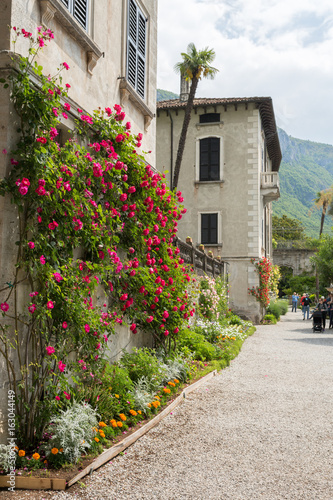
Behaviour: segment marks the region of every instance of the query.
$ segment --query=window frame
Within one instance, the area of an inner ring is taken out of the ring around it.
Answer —
[[[60,0],[63,5],[69,12],[82,28],[88,33],[89,25],[89,10],[90,6],[89,4],[89,0]],[[81,2],[85,2],[85,24],[82,23],[80,19],[76,14],[75,16],[75,8],[76,4],[81,1]]]
[[[224,143],[222,135],[207,134],[196,138],[196,154],[195,152],[196,160],[196,182],[203,183],[210,183],[223,182],[224,150]],[[219,174],[217,179],[209,180],[201,180],[201,159],[200,155],[201,147],[201,141],[210,138],[219,139]]]
[[[127,22],[126,45],[126,80],[142,100],[146,100],[147,90],[147,82],[148,42],[148,18],[137,1],[135,0],[128,0],[127,5]],[[135,7],[136,11],[135,32],[136,39],[135,41],[131,35],[133,32],[133,26],[131,23],[132,5]],[[131,74],[132,71],[131,64],[134,65],[134,57],[135,59],[135,73]],[[144,27],[144,41],[142,37],[142,27]],[[142,44],[144,44],[144,54],[142,51]]]
[[[221,212],[219,211],[203,211],[198,213],[198,239],[200,243],[208,246],[217,247],[222,245],[221,241],[222,231],[222,221]],[[202,235],[203,227],[203,219],[202,221],[204,215],[216,215],[216,242],[204,242],[203,239],[203,233]]]

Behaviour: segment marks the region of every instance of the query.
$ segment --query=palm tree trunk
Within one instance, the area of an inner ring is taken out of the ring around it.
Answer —
[[[324,201],[322,208],[321,221],[320,229],[319,238],[321,237],[323,231],[324,223],[326,212],[327,205]],[[316,289],[316,294],[317,302],[319,299],[319,277],[317,268],[317,264],[315,267]]]
[[[191,117],[191,113],[193,108],[193,104],[198,84],[198,80],[195,75],[192,80],[189,96],[185,110],[185,114],[182,128],[180,136],[179,141],[176,160],[175,165],[173,183],[170,190],[177,188],[182,160],[185,147],[187,132]]]

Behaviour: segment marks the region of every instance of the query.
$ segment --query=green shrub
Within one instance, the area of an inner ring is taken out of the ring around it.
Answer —
[[[131,353],[124,351],[120,361],[119,360],[119,365],[127,371],[130,378],[134,383],[139,381],[142,377],[153,380],[157,375],[159,371],[159,362],[155,354],[154,350],[147,348],[133,348]]]
[[[243,323],[243,322],[237,315],[233,314],[229,320],[229,324],[232,325],[242,325]]]
[[[263,318],[261,322],[263,324],[276,324],[277,322],[277,321],[276,317],[272,314],[266,314]]]
[[[192,331],[183,331],[179,337],[178,342],[178,346],[181,351],[183,347],[189,348],[193,354],[194,359],[205,361],[205,360],[209,360],[216,359],[220,353],[219,354],[220,349],[219,349],[208,342],[203,335]]]
[[[272,314],[274,315],[277,320],[279,320],[281,315],[283,315],[287,313],[288,309],[288,301],[281,299],[274,301],[271,302],[266,310],[267,313]]]

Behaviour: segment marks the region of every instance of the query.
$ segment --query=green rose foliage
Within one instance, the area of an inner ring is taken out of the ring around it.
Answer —
[[[63,85],[59,72],[69,67],[64,62],[55,78],[45,77],[35,59],[45,42],[54,37],[51,31],[39,31],[37,41],[29,33],[16,29],[17,36],[24,36],[30,41],[29,58],[15,56],[13,62],[20,71],[11,73],[4,85],[9,87],[19,121],[20,140],[11,155],[11,171],[0,183],[0,194],[10,196],[19,213],[18,255],[12,286],[2,292],[2,314],[15,318],[16,324],[24,327],[28,345],[33,345],[33,350],[27,349],[27,362],[22,369],[31,389],[38,379],[39,389],[26,396],[27,392],[23,387],[26,408],[45,398],[45,391],[50,399],[70,400],[71,396],[66,373],[70,372],[77,383],[84,373],[97,373],[107,345],[108,336],[115,331],[117,323],[128,323],[134,335],[140,329],[151,332],[156,344],[169,349],[179,329],[195,311],[186,290],[192,276],[172,243],[177,230],[177,223],[185,211],[181,203],[181,193],[170,192],[166,186],[164,176],[155,171],[138,151],[143,135],[130,133],[131,123],[125,121],[125,114],[119,105],[89,114],[76,110],[76,129],[65,143],[58,142],[59,132],[72,110],[68,100],[68,85]],[[19,282],[30,285],[25,312],[7,307]],[[10,335],[2,326],[1,342],[8,347]]]

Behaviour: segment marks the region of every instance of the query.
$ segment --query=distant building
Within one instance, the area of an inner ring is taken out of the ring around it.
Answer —
[[[230,300],[232,309],[242,316],[258,322],[262,313],[258,302],[247,291],[259,283],[251,258],[272,257],[272,247],[271,202],[280,197],[278,172],[282,156],[279,142],[272,101],[269,97],[195,99],[177,188],[182,191],[187,212],[179,224],[179,238],[184,239],[189,235],[196,246],[203,243],[206,250],[210,250],[229,264]],[[172,174],[187,100],[174,100],[157,102],[157,170],[168,171],[169,185]]]

